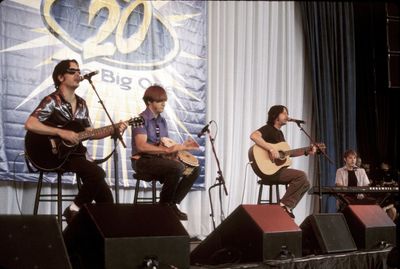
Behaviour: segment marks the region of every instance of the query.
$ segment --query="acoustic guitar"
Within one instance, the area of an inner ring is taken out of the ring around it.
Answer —
[[[249,160],[252,162],[251,165],[253,169],[257,176],[261,178],[268,176],[273,176],[280,170],[285,167],[289,167],[291,165],[292,161],[290,157],[295,153],[300,152],[302,153],[310,149],[310,146],[301,148],[294,149],[290,149],[289,145],[285,142],[281,142],[279,143],[273,144],[273,148],[279,152],[279,158],[273,159],[270,152],[264,149],[257,145],[253,145],[248,152]],[[326,148],[323,143],[317,143],[318,147],[322,150]]]
[[[79,122],[72,121],[59,128],[73,131],[78,133],[80,142],[77,144],[72,144],[69,142],[61,139],[60,137],[56,136],[40,135],[27,130],[25,137],[25,154],[34,167],[46,171],[52,171],[60,168],[68,159],[71,154],[83,155],[86,153],[86,149],[81,142],[100,134],[112,135],[114,129],[114,125],[111,125],[87,131]],[[144,121],[143,117],[135,117],[123,122],[135,128],[143,125]]]

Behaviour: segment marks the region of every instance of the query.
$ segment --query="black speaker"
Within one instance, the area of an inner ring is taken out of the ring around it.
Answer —
[[[0,218],[0,268],[10,269],[25,268],[31,268],[52,269],[57,268],[66,269],[71,267],[60,229],[54,216],[32,216],[10,215],[2,215]]]
[[[331,253],[353,251],[357,250],[356,246],[345,219],[342,213],[322,213],[320,214],[314,214],[307,217],[300,226],[303,233],[303,255]]]
[[[83,207],[80,212],[72,222],[64,231],[64,239],[74,268],[100,268],[113,269],[136,268],[169,268],[173,267],[182,268],[189,268],[189,237],[186,231],[170,207],[166,206],[146,204],[138,205],[102,205],[88,205]]]
[[[190,256],[190,261],[192,265],[199,264],[217,264],[239,262],[258,262],[270,259],[275,259],[280,257],[280,255],[286,255],[288,259],[293,256],[297,257],[301,256],[301,230],[280,206],[276,205],[240,205],[204,240],[193,250]]]
[[[349,205],[344,209],[343,213],[346,219],[351,232],[358,248],[361,249],[371,249],[379,247],[383,243],[396,244],[396,225],[383,210],[382,208],[377,205]]]

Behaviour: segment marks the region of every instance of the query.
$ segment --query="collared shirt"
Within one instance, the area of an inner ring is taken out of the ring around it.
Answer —
[[[336,176],[336,184],[343,186],[348,186],[348,170],[346,166],[337,169]],[[354,171],[357,179],[357,186],[367,186],[371,183],[370,182],[366,173],[364,169],[362,168],[358,168]]]
[[[49,124],[54,126],[61,127],[72,121],[76,121],[80,123],[84,128],[90,127],[91,123],[87,106],[85,100],[77,95],[76,95],[76,110],[74,115],[72,112],[72,108],[70,103],[66,101],[62,95],[60,90],[58,90],[43,98],[42,100],[35,110],[31,114],[31,116],[36,117],[41,122]]]
[[[167,123],[164,117],[160,115],[156,118],[152,111],[147,107],[140,115],[143,117],[145,122],[143,127],[132,128],[132,155],[136,154],[137,152],[135,141],[135,136],[138,134],[147,134],[147,143],[156,145],[160,143],[160,138],[164,137],[168,137],[168,130]],[[157,135],[157,126],[159,130],[159,135]]]

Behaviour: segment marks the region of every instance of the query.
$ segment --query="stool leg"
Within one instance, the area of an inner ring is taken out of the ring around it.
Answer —
[[[61,229],[62,229],[62,183],[62,177],[61,173],[57,173],[57,210],[58,222]]]
[[[152,203],[155,204],[156,204],[156,181],[154,178],[152,181]]]
[[[261,204],[262,195],[263,189],[263,185],[261,184],[260,183],[259,188],[258,199],[257,204]]]
[[[279,188],[279,184],[277,184],[276,187],[276,193],[277,205],[280,201],[280,195]]]
[[[36,194],[35,199],[34,206],[34,210],[33,214],[36,215],[38,214],[39,200],[40,202],[41,191],[43,179],[43,172],[40,172],[39,175],[37,186]]]
[[[273,204],[273,186],[271,185],[269,185],[269,204]]]
[[[135,191],[133,204],[137,204],[138,196],[138,194],[140,190],[140,180],[138,179],[136,179]]]
[[[82,182],[80,177],[77,175],[76,174],[76,179],[77,183],[78,191],[80,190],[82,186]]]

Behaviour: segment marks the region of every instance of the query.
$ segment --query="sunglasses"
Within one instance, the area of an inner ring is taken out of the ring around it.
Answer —
[[[77,74],[81,74],[81,73],[80,69],[68,68],[67,70],[66,68],[66,73],[73,75],[74,74],[77,72],[79,73]]]

